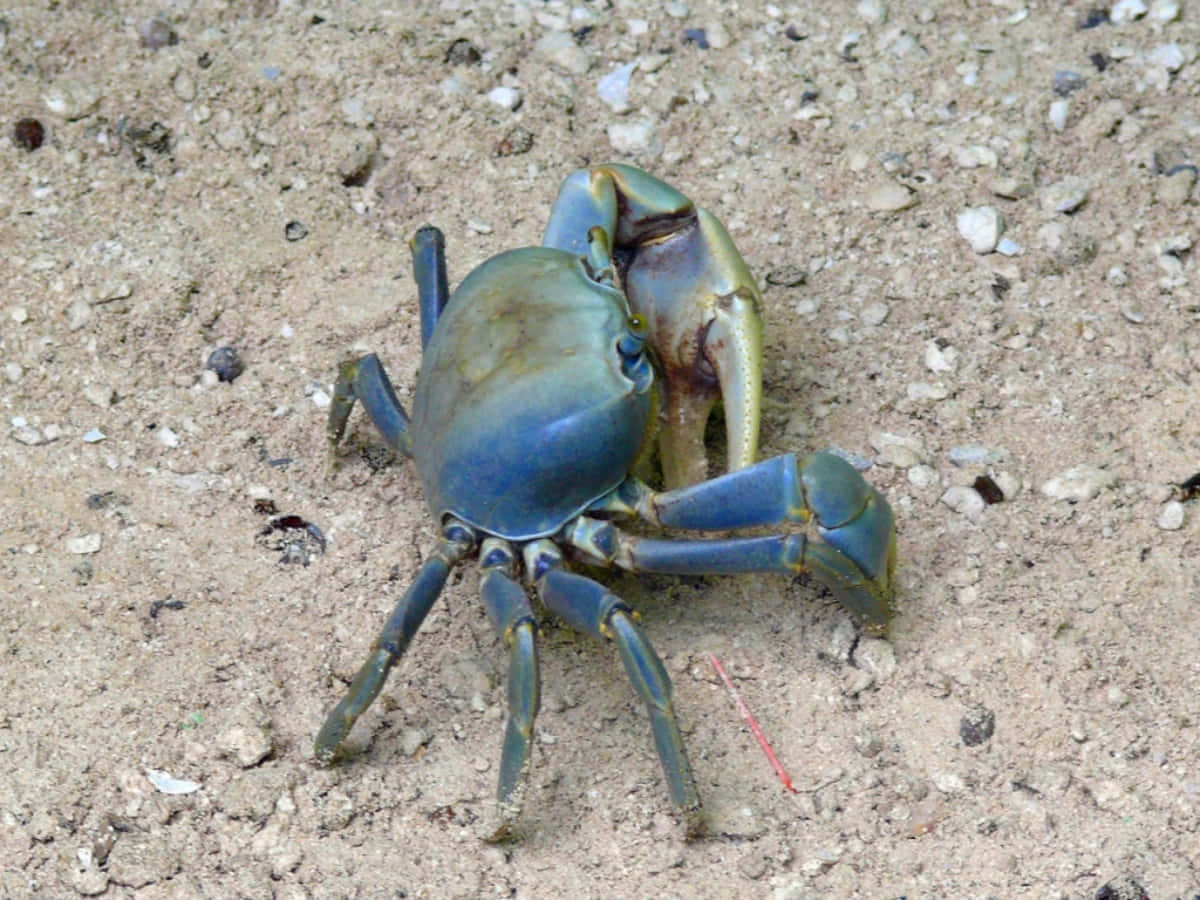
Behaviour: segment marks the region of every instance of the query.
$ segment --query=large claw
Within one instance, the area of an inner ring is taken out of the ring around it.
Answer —
[[[707,459],[703,442],[705,423],[718,397],[724,400],[729,472],[745,467],[756,459],[761,397],[761,295],[745,263],[722,224],[675,189],[634,167],[612,164],[575,172],[562,184],[542,244],[585,255],[587,229],[598,224],[612,235],[617,259],[632,310],[647,318],[651,342],[665,383],[659,437],[664,477],[669,488],[695,483],[707,478]]]

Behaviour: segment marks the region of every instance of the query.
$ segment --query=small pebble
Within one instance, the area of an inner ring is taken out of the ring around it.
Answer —
[[[629,111],[629,92],[631,76],[639,64],[635,61],[617,67],[597,81],[597,90],[601,99],[614,113],[621,114]]]
[[[158,15],[141,21],[137,27],[140,43],[145,47],[155,51],[165,46],[171,46],[177,44],[179,40],[178,34],[172,25]]]
[[[180,442],[178,436],[173,430],[166,426],[162,426],[158,431],[156,436],[158,440],[164,447],[171,448],[177,448]]]
[[[996,244],[996,252],[1007,257],[1012,257],[1020,255],[1023,251],[1023,247],[1020,244],[1008,237],[1004,237]]]
[[[652,123],[645,120],[614,123],[608,127],[608,139],[613,149],[621,154],[636,155],[642,154],[652,157],[660,156],[663,151],[662,141]]]
[[[1049,211],[1064,213],[1072,213],[1079,209],[1088,199],[1089,189],[1080,179],[1071,177],[1045,187],[1040,191],[1043,208]]]
[[[1116,477],[1113,473],[1090,464],[1080,464],[1047,480],[1040,488],[1040,492],[1049,499],[1076,502],[1094,499],[1103,489],[1113,487],[1116,483]]]
[[[1086,79],[1079,73],[1069,70],[1059,70],[1054,73],[1052,80],[1052,90],[1061,97],[1066,97],[1083,87],[1086,83]]]
[[[938,500],[956,512],[970,519],[974,519],[982,513],[986,505],[984,500],[977,491],[971,487],[963,485],[953,485],[946,490]]]
[[[928,403],[938,402],[947,398],[950,393],[949,389],[941,383],[912,382],[906,385],[906,395],[911,402]]]
[[[29,315],[26,307],[22,306],[15,306],[10,311],[10,317],[15,324],[23,324],[27,322],[29,318]]]
[[[232,346],[222,346],[212,351],[205,363],[204,369],[214,372],[221,382],[232,382],[244,372],[245,366],[237,349]]]
[[[982,706],[976,706],[969,710],[960,720],[959,735],[964,745],[970,747],[978,746],[989,740],[994,735],[995,717],[994,712]]]
[[[514,111],[521,105],[522,101],[520,91],[515,88],[506,86],[499,86],[489,91],[487,95],[488,100],[493,104],[503,109]]]
[[[977,254],[987,254],[994,251],[1004,227],[1003,218],[998,210],[991,206],[969,208],[959,213],[956,221],[958,232]]]
[[[570,33],[556,31],[545,34],[535,45],[535,52],[552,64],[574,75],[585,75],[591,65],[591,59],[585,50],[577,44]]]
[[[450,65],[474,65],[480,62],[482,58],[480,51],[468,40],[464,38],[459,38],[452,42],[445,54],[444,61]]]
[[[959,353],[953,346],[941,347],[936,341],[929,341],[926,346],[924,360],[926,367],[931,371],[938,374],[954,372],[957,368],[959,359]]]
[[[910,208],[919,202],[919,197],[917,193],[906,185],[888,179],[880,182],[874,187],[869,190],[864,199],[865,205],[870,209],[882,212],[892,212]]]
[[[1095,891],[1093,900],[1150,900],[1150,896],[1141,884],[1130,875],[1122,875],[1107,882]]]
[[[686,44],[693,44],[701,50],[708,50],[710,46],[705,29],[699,28],[687,28],[682,31],[681,37],[681,41]]]
[[[285,226],[284,233],[285,239],[289,242],[296,242],[305,238],[308,233],[307,227],[301,222],[297,220],[291,220]]]
[[[860,0],[856,5],[856,12],[868,25],[881,25],[887,20],[887,7],[882,0]]]
[[[1153,0],[1150,6],[1149,17],[1158,22],[1165,24],[1174,21],[1179,17],[1181,9],[1180,3],[1176,0]]]
[[[990,181],[989,190],[994,194],[1005,199],[1014,200],[1026,198],[1033,193],[1033,185],[1028,179],[1019,179],[1013,176],[998,176]]]
[[[881,431],[872,433],[869,439],[872,446],[878,452],[881,463],[899,468],[906,468],[927,463],[929,459],[929,455],[920,438],[901,435]]]
[[[474,233],[482,235],[488,235],[493,233],[493,228],[487,223],[477,219],[472,218],[467,220],[467,227]]]
[[[874,301],[864,306],[861,315],[862,323],[872,326],[878,326],[884,324],[890,313],[890,308],[887,304],[880,301]]]
[[[67,551],[73,554],[82,555],[93,554],[101,550],[102,540],[100,533],[89,533],[89,534],[67,539],[65,543]]]
[[[922,489],[937,486],[940,480],[936,470],[932,466],[924,465],[915,465],[908,469],[907,474],[907,479],[914,488]]]
[[[45,128],[37,118],[26,117],[20,119],[14,124],[12,138],[17,147],[28,152],[34,151],[42,146],[45,135]]]
[[[1048,118],[1053,129],[1060,133],[1064,132],[1067,126],[1071,103],[1069,99],[1060,99],[1051,103],[1049,107]]]
[[[82,440],[86,443],[97,443],[103,441],[107,436],[98,428],[94,427],[90,429],[83,435]]]
[[[1147,61],[1164,68],[1167,72],[1174,73],[1179,71],[1189,60],[1189,56],[1195,59],[1195,49],[1191,48],[1190,52],[1186,54],[1179,44],[1173,42],[1155,47],[1147,56]]]
[[[1117,0],[1109,10],[1109,20],[1115,25],[1122,25],[1127,24],[1146,14],[1148,10],[1144,0]]]
[[[1185,508],[1183,503],[1177,500],[1172,500],[1162,507],[1157,520],[1157,526],[1163,530],[1174,531],[1182,528],[1185,520]]]

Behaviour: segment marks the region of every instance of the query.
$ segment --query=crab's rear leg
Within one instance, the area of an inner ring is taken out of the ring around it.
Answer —
[[[597,225],[610,234],[632,311],[644,315],[649,325],[649,339],[661,366],[665,396],[660,415],[659,440],[665,479],[669,488],[699,482],[708,476],[703,438],[706,421],[718,397],[724,401],[729,471],[747,466],[756,459],[761,397],[761,296],[753,278],[723,225],[674,188],[634,167],[612,163],[574,172],[561,185],[542,244],[586,256],[588,230]]]
[[[526,546],[527,569],[534,578],[542,602],[576,629],[614,642],[633,686],[646,705],[658,754],[663,768],[672,802],[683,817],[686,835],[693,838],[702,831],[702,807],[673,706],[671,681],[659,657],[637,623],[635,614],[616,596],[595,581],[560,568],[561,556],[550,540],[538,540]]]
[[[509,669],[507,685],[508,716],[502,752],[497,792],[498,826],[489,839],[495,842],[507,838],[521,811],[530,769],[533,729],[540,702],[539,670],[536,640],[536,623],[529,600],[523,588],[512,578],[516,561],[510,544],[495,538],[486,538],[482,544],[480,554],[481,594],[491,622],[509,650]]]
[[[790,453],[678,491],[656,492],[632,478],[590,507],[594,512],[635,514],[662,527],[714,531],[792,524],[807,526],[806,532],[712,540],[653,540],[625,534],[608,522],[582,516],[564,530],[565,540],[596,561],[637,571],[670,574],[724,574],[748,572],[808,572],[829,588],[845,606],[877,630],[886,627],[891,614],[895,552],[894,516],[888,501],[846,461],[830,453],[815,453],[800,462]]]
[[[368,657],[359,670],[343,698],[328,715],[314,742],[314,755],[318,763],[325,765],[335,760],[345,739],[358,718],[372,703],[382,688],[392,668],[402,657],[441,591],[451,569],[467,555],[473,547],[475,538],[473,532],[461,522],[451,519],[443,529],[443,539],[421,566],[412,584],[397,604],[376,639]]]
[[[356,401],[360,401],[388,445],[399,453],[412,457],[412,438],[409,432],[410,419],[399,400],[391,382],[377,355],[372,353],[359,358],[345,360],[339,368],[327,423],[331,460],[343,435],[350,414]],[[422,348],[427,344],[436,323],[449,298],[443,233],[435,227],[426,225],[419,229],[410,242],[420,312]]]

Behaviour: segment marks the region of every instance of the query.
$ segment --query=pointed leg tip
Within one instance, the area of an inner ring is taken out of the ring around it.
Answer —
[[[708,834],[702,805],[698,804],[696,806],[680,810],[685,840],[690,842],[704,837]]]

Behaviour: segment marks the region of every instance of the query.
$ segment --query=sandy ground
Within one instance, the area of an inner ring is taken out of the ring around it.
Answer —
[[[1200,306],[1193,241],[1200,240],[1200,8],[1159,0],[1129,22],[1077,2],[741,4],[527,3],[309,4],[202,0],[151,5],[28,3],[0,11],[0,273],[0,503],[0,895],[144,897],[1191,897],[1200,890],[1200,509],[1174,486],[1200,469]],[[559,180],[579,165],[630,160],[664,177],[723,218],[766,291],[764,454],[834,447],[859,456],[895,506],[899,525],[898,613],[888,642],[864,638],[830,597],[803,578],[615,579],[666,660],[709,820],[710,837],[685,844],[670,808],[644,717],[613,650],[547,620],[542,644],[544,701],[521,840],[498,848],[481,842],[499,761],[506,659],[463,568],[354,738],[363,751],[332,771],[314,767],[310,740],[435,537],[411,465],[391,458],[358,416],[342,471],[326,476],[322,401],[338,361],[353,348],[379,350],[407,401],[420,359],[406,237],[427,220],[447,231],[452,283],[496,251],[537,243]],[[709,651],[723,659],[799,790],[785,793],[711,669]],[[637,60],[624,113],[599,98],[598,79]],[[230,385],[202,372],[209,352],[236,346],[246,371]],[[324,554],[274,514],[316,524],[329,540]],[[31,151],[22,116],[44,124],[44,144]],[[194,784],[166,794],[150,778],[156,771]],[[987,505],[973,485],[986,475],[1004,499]]]

